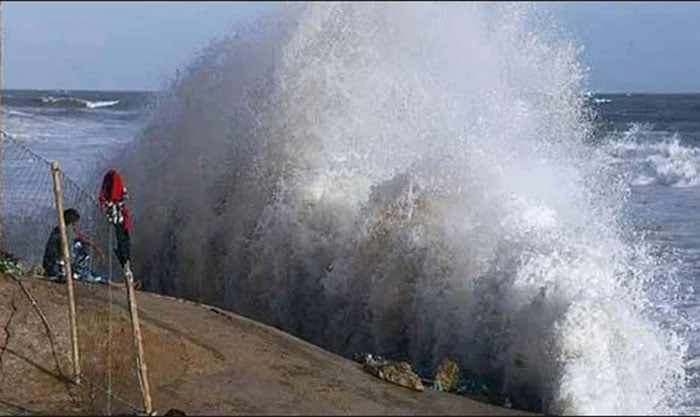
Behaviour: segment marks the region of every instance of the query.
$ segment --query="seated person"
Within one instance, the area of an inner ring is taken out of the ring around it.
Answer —
[[[104,260],[104,255],[98,246],[93,243],[83,236],[77,229],[77,225],[80,218],[79,213],[74,209],[71,208],[64,211],[64,219],[66,226],[66,235],[70,253],[72,274],[74,279],[81,281],[102,283],[107,281],[99,276],[95,276],[92,272],[89,265],[90,256],[89,249],[93,250],[99,259]],[[57,225],[50,234],[46,244],[42,265],[47,276],[61,282],[65,282],[65,273],[61,259],[61,243],[59,229]]]

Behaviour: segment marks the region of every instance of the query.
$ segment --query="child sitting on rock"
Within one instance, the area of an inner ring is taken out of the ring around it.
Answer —
[[[99,247],[84,236],[78,231],[77,226],[80,217],[78,211],[72,208],[70,208],[64,211],[64,219],[66,226],[66,234],[70,255],[71,266],[73,278],[80,281],[93,282],[100,283],[104,281],[102,277],[94,275],[90,267],[89,263],[90,257],[90,249],[92,249],[100,261],[104,259],[104,255]],[[59,229],[57,225],[50,234],[46,244],[42,265],[47,276],[59,282],[65,282],[65,272],[61,256],[61,242]]]

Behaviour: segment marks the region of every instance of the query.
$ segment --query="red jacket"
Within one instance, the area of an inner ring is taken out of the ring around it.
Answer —
[[[129,230],[131,226],[131,221],[129,211],[125,204],[125,200],[129,197],[121,174],[116,170],[109,170],[104,177],[98,200],[102,208],[106,208],[110,203],[117,206],[123,218],[122,224],[126,230]]]

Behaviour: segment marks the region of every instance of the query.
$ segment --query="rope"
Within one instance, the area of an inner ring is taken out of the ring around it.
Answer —
[[[107,415],[111,415],[111,402],[112,376],[111,352],[112,350],[112,285],[113,271],[112,258],[113,232],[112,228],[109,228],[109,241],[108,245],[109,257],[108,262],[109,266],[108,285],[108,296],[109,300],[108,309],[108,348],[107,357],[108,363],[107,370],[108,374],[107,399]]]
[[[135,405],[127,400],[124,399],[115,394],[112,393],[111,386],[106,389],[96,382],[89,378],[84,373],[79,376],[92,386],[98,389],[107,395],[107,399],[108,398],[114,399],[138,413],[143,413],[143,408]],[[68,355],[63,352],[56,352],[56,355],[60,357],[69,362],[72,360]],[[50,327],[46,327],[46,331],[49,336],[50,341],[54,339],[53,334],[53,329]],[[38,307],[38,303],[35,299],[34,303],[35,307]],[[48,325],[48,322],[45,323]]]
[[[84,375],[81,375],[82,378],[92,386],[98,389],[104,393],[108,395],[108,397],[116,400],[139,414],[143,413],[142,407],[136,406],[129,402],[129,401],[122,398],[110,392],[109,389],[105,389],[100,385],[96,383]],[[63,356],[67,358],[64,354]]]
[[[15,275],[7,274],[17,282],[24,293],[28,298],[44,325],[47,336],[48,336],[54,358],[56,361],[56,365],[59,373],[62,373],[59,358],[60,357],[69,362],[72,360],[66,353],[57,351],[54,347],[54,332],[42,310],[39,306],[38,302],[25,287],[21,280],[14,276]],[[134,405],[128,401],[112,393],[111,392],[111,386],[105,389],[82,373],[81,377],[92,386],[107,394],[108,399],[114,399],[138,413],[143,411],[141,407]],[[68,391],[69,395],[74,402],[76,401]],[[111,385],[111,373],[108,376]]]

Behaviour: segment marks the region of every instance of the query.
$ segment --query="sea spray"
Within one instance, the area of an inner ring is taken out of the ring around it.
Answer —
[[[123,159],[138,228],[134,241],[135,262],[150,289],[218,304],[275,325],[343,355],[367,351],[433,368],[447,355],[486,379],[493,390],[509,396],[518,407],[556,413],[676,413],[685,389],[683,333],[654,318],[667,294],[651,292],[649,282],[660,276],[671,283],[675,278],[619,218],[628,191],[624,177],[587,143],[593,129],[584,101],[576,49],[557,35],[530,5],[317,3],[284,7],[206,48],[171,86],[137,144]]]

